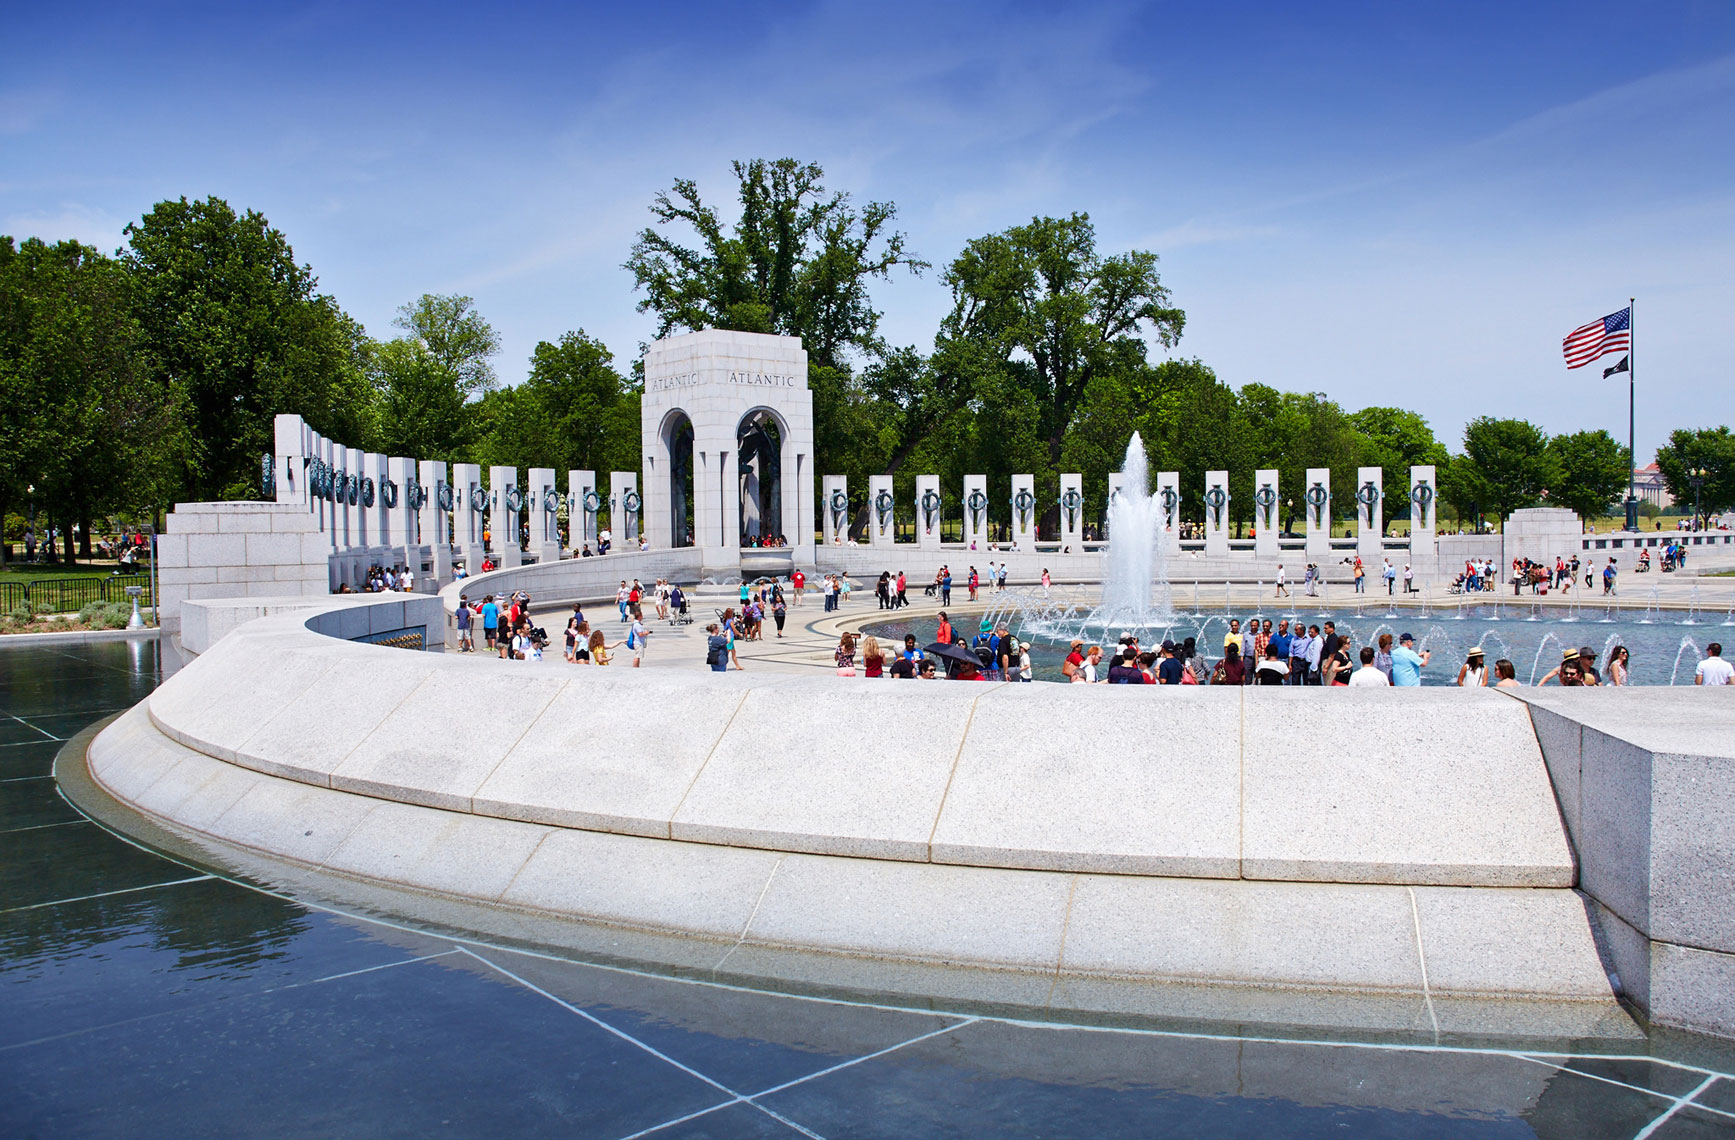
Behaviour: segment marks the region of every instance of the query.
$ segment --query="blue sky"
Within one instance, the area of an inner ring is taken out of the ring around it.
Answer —
[[[1562,365],[1558,342],[1574,327],[1638,298],[1639,453],[1646,458],[1672,427],[1735,423],[1735,378],[1728,364],[1735,313],[1735,4],[1677,3],[1217,5],[361,5],[44,5],[8,16],[12,47],[0,76],[0,232],[120,245],[122,227],[162,197],[217,195],[267,214],[347,310],[382,337],[397,306],[424,292],[467,292],[502,333],[501,379],[521,380],[533,344],[579,326],[608,343],[624,368],[651,330],[621,266],[653,194],[683,175],[723,200],[730,158],[794,156],[823,164],[832,187],[896,203],[913,249],[940,267],[970,238],[1047,214],[1089,211],[1104,249],[1151,248],[1189,322],[1178,353],[1203,358],[1227,381],[1325,392],[1351,407],[1388,402],[1418,409],[1453,444],[1471,414],[1526,416],[1553,432],[1605,426],[1625,437],[1626,385]],[[888,337],[927,348],[949,299],[935,272],[877,287]]]

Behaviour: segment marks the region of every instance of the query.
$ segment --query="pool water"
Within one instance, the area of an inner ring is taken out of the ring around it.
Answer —
[[[389,916],[345,914],[151,852],[91,821],[61,795],[51,765],[76,731],[145,697],[163,675],[154,643],[0,649],[0,1137],[463,1136],[658,1137],[1105,1137],[1109,1136],[1686,1138],[1735,1135],[1735,1066],[1720,1043],[1659,1036],[1618,1057],[1583,1055],[1568,1041],[1522,1051],[1297,1041],[1251,1027],[1215,1034],[1059,1026],[949,1012],[754,992],[492,945]]]

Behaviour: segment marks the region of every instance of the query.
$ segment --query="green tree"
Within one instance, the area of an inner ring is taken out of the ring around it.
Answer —
[[[48,525],[69,536],[77,524],[84,556],[89,556],[92,522],[103,513],[157,507],[166,502],[174,473],[174,456],[184,439],[175,391],[148,375],[135,313],[134,282],[124,266],[93,249],[68,240],[51,246],[33,238],[16,247],[11,237],[0,237],[0,518],[9,505],[31,502],[44,511]]]
[[[469,402],[457,374],[416,339],[400,338],[370,345],[367,371],[377,394],[377,417],[370,439],[382,453],[419,459],[462,460],[475,440],[475,411]]]
[[[1240,390],[1242,413],[1252,433],[1256,467],[1277,468],[1283,501],[1283,529],[1293,532],[1305,525],[1308,469],[1321,468],[1330,471],[1331,500],[1327,509],[1331,519],[1354,517],[1355,469],[1364,461],[1368,442],[1339,404],[1320,393],[1285,393],[1261,384],[1248,384]]]
[[[1604,429],[1556,436],[1549,440],[1548,449],[1551,469],[1547,491],[1550,504],[1572,509],[1582,518],[1588,520],[1600,517],[1616,502],[1623,500],[1629,486],[1631,466],[1629,451]]]
[[[906,236],[889,228],[897,209],[889,202],[872,202],[857,210],[847,193],[825,191],[821,166],[787,158],[732,163],[742,213],[732,229],[713,206],[704,205],[695,180],[677,178],[672,191],[658,193],[650,209],[659,227],[682,222],[698,237],[698,247],[685,246],[653,227],[642,230],[625,265],[645,295],[637,309],[657,315],[657,336],[713,328],[800,336],[813,364],[838,367],[851,349],[871,355],[880,351],[879,314],[867,290],[871,278],[887,279],[898,265],[919,273],[929,265],[906,252]]]
[[[1363,436],[1362,465],[1381,467],[1385,501],[1383,512],[1384,524],[1388,529],[1394,518],[1409,518],[1410,467],[1418,465],[1443,465],[1447,458],[1446,448],[1437,441],[1425,419],[1418,414],[1401,408],[1376,406],[1362,409],[1349,415],[1350,424]]]
[[[639,390],[616,372],[608,349],[582,331],[565,333],[557,342],[541,341],[532,352],[530,376],[520,385],[487,393],[478,408],[481,421],[480,453],[483,462],[516,467],[548,466],[563,475],[567,470],[636,470],[641,466]]]
[[[1677,429],[1671,432],[1668,443],[1656,452],[1656,462],[1671,495],[1684,510],[1691,510],[1695,501],[1695,490],[1692,484],[1693,473],[1702,468],[1706,473],[1698,498],[1702,510],[1709,515],[1735,508],[1735,437],[1727,425],[1715,428]]]
[[[1480,417],[1467,424],[1464,436],[1464,461],[1453,465],[1452,493],[1455,499],[1461,499],[1502,520],[1518,509],[1537,505],[1553,480],[1553,458],[1547,448],[1548,438],[1540,428],[1523,420]]]
[[[125,260],[133,271],[144,355],[185,402],[188,432],[182,477],[185,492],[195,498],[243,497],[257,492],[259,458],[273,448],[273,416],[295,412],[332,439],[360,439],[371,417],[364,367],[364,334],[329,297],[316,292],[317,282],[309,266],[297,264],[287,238],[256,211],[238,215],[226,202],[214,197],[198,202],[165,200],[128,227]]]
[[[499,335],[475,309],[473,299],[468,296],[425,294],[415,302],[401,306],[393,322],[394,326],[404,330],[453,381],[465,400],[474,399],[495,386],[496,378],[490,360],[500,349]]]
[[[1169,291],[1159,283],[1156,254],[1137,250],[1105,257],[1097,252],[1094,228],[1084,213],[1062,219],[1037,217],[1028,224],[971,241],[943,277],[955,305],[941,326],[941,341],[972,340],[1000,361],[1027,360],[1032,391],[1043,411],[1040,427],[1051,464],[1059,464],[1067,434],[1094,378],[1107,373],[1135,374],[1145,362],[1147,331],[1166,347],[1174,344],[1184,327],[1184,313],[1169,306]]]

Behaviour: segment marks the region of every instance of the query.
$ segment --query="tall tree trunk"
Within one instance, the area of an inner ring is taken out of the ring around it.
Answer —
[[[88,507],[80,509],[80,556],[88,562],[93,560],[90,538],[91,526]]]

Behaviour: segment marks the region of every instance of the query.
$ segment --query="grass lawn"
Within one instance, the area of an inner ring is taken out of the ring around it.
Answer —
[[[117,563],[111,559],[71,564],[63,562],[58,564],[9,562],[0,567],[0,580],[19,581],[49,578],[108,576],[117,569]],[[148,572],[148,563],[141,563],[140,573]]]

